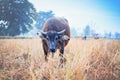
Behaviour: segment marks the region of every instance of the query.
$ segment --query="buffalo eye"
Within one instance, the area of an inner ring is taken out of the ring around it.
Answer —
[[[55,40],[58,40],[58,36],[55,36]]]
[[[56,35],[55,40],[59,40],[60,38],[61,37],[57,36]]]
[[[61,36],[59,35],[55,37],[55,40],[60,40],[61,38]]]

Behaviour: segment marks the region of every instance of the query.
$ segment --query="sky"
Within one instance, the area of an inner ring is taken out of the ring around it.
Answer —
[[[115,32],[120,32],[120,0],[29,0],[34,6],[36,8],[37,12],[42,11],[47,11],[52,10],[55,14],[55,16],[61,17],[65,17],[69,22],[70,27],[75,27],[78,31],[82,32],[84,28],[86,25],[90,25],[91,28],[95,30],[99,33],[110,32],[114,33]]]

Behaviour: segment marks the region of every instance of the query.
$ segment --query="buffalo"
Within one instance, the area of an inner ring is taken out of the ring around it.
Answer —
[[[43,26],[42,31],[37,33],[41,38],[42,40],[42,44],[44,52],[45,57],[45,61],[48,61],[47,57],[50,52],[52,53],[52,56],[54,56],[54,54],[56,51],[58,49],[60,53],[59,54],[60,58],[60,62],[59,66],[63,66],[64,60],[65,58],[63,56],[64,52],[64,48],[68,43],[70,39],[70,29],[69,24],[67,19],[58,17],[51,17],[53,18],[49,18],[48,21],[47,19]]]

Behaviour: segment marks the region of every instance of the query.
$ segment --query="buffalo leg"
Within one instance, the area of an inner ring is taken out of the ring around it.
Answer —
[[[60,52],[59,57],[60,55],[59,67],[63,67],[64,61],[64,56],[63,58],[64,51],[64,47],[62,46],[60,50]]]
[[[48,61],[47,57],[48,53],[48,49],[47,45],[43,43],[43,48],[45,57],[45,61]]]

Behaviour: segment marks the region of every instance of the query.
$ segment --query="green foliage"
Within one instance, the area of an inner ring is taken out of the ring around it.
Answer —
[[[38,18],[36,24],[36,26],[38,29],[42,29],[43,24],[44,24],[47,19],[54,16],[54,15],[53,11],[49,11],[45,12],[44,11],[40,11],[38,14]]]
[[[29,2],[27,1],[29,0],[0,0],[0,16],[1,14],[0,19],[0,21],[6,22],[8,24],[1,23],[0,24],[0,35],[3,36],[13,36],[18,35],[22,33],[25,33],[32,29],[32,25],[30,25],[34,22],[32,21],[36,19],[35,18],[36,11],[32,4]],[[1,26],[1,24],[3,24],[3,26]]]

